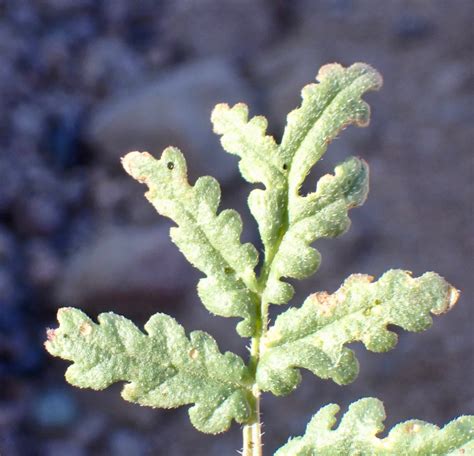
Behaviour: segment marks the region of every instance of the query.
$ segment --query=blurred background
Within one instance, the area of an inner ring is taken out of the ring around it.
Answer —
[[[385,79],[383,91],[366,95],[373,109],[372,124],[366,129],[349,128],[332,145],[309,185],[350,154],[362,156],[371,166],[371,192],[366,205],[351,212],[352,229],[340,239],[317,242],[324,258],[318,275],[303,282],[293,303],[299,304],[308,293],[319,290],[334,291],[346,276],[357,271],[378,276],[391,267],[409,269],[416,275],[435,269],[463,292],[454,312],[437,319],[432,329],[422,335],[401,333],[397,349],[385,355],[373,354],[354,346],[361,359],[361,375],[345,389],[305,374],[301,388],[286,398],[263,397],[266,451],[269,455],[292,435],[301,433],[312,414],[322,405],[335,401],[344,407],[363,396],[376,396],[385,401],[389,425],[414,416],[440,425],[460,414],[474,413],[473,311],[473,177],[473,33],[474,3],[470,0],[293,0],[0,0],[0,452],[1,456],[168,455],[232,455],[241,447],[240,429],[235,423],[228,433],[217,436],[201,435],[190,426],[185,408],[174,411],[150,410],[120,400],[120,384],[104,392],[74,390],[62,378],[67,363],[49,357],[42,347],[46,328],[56,326],[55,313],[59,306],[78,306],[94,317],[101,311],[118,311],[142,325],[154,311],[167,312],[180,320],[187,330],[204,329],[214,334],[222,348],[246,355],[232,321],[208,315],[194,295],[198,275],[168,239],[169,222],[156,214],[143,197],[145,188],[126,176],[118,159],[131,149],[147,150],[158,156],[169,143],[181,147],[188,159],[191,179],[207,173],[221,180],[224,206],[238,209],[246,224],[243,240],[256,242],[256,229],[245,204],[250,187],[239,178],[236,158],[223,153],[209,123],[210,111],[216,102],[247,102],[253,113],[269,117],[270,131],[280,139],[287,112],[299,104],[301,86],[313,80],[319,66],[334,61],[347,65],[360,60],[371,64],[381,71]]]

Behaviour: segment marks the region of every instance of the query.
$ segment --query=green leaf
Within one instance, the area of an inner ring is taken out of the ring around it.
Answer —
[[[305,368],[322,378],[329,378],[340,384],[347,384],[354,380],[358,373],[358,364],[353,351],[344,346],[350,342],[360,341],[370,350],[376,352],[388,351],[396,345],[397,335],[386,328],[388,324],[396,325],[408,331],[418,332],[427,329],[432,323],[431,313],[437,315],[448,311],[456,302],[459,293],[440,276],[432,272],[426,273],[418,278],[412,278],[409,272],[398,270],[390,270],[374,283],[371,276],[358,274],[350,276],[334,294],[321,292],[310,295],[300,308],[292,308],[280,315],[267,333],[262,357],[257,370],[257,380],[261,389],[280,395],[288,394],[302,381],[298,368]]]
[[[226,317],[242,317],[244,320],[238,324],[237,329],[240,335],[250,337],[255,331],[258,296],[254,269],[258,261],[258,253],[251,243],[241,244],[242,220],[235,210],[225,210],[217,214],[220,198],[220,188],[217,181],[209,176],[199,178],[193,187],[188,183],[186,163],[182,154],[178,149],[170,147],[163,152],[161,159],[157,160],[147,153],[132,152],[123,157],[123,166],[130,175],[150,188],[146,196],[160,214],[173,220],[178,226],[171,228],[171,238],[190,262],[207,276],[198,284],[198,293],[206,308],[214,314]]]
[[[244,178],[250,183],[262,183],[268,188],[279,184],[284,185],[286,174],[277,144],[272,136],[266,135],[267,121],[264,116],[256,116],[248,121],[248,107],[243,103],[238,103],[231,108],[225,103],[216,105],[211,115],[211,120],[213,124],[215,133],[222,135],[221,144],[226,151],[240,157],[239,167]]]
[[[251,377],[241,358],[229,352],[221,354],[214,339],[205,332],[195,331],[187,338],[183,328],[172,317],[162,314],[155,314],[145,325],[145,335],[131,321],[112,313],[104,313],[98,316],[98,325],[78,309],[64,308],[58,311],[59,328],[48,331],[48,340],[45,345],[51,354],[73,362],[66,372],[67,381],[77,387],[101,390],[116,382],[127,382],[121,396],[126,400],[151,407],[172,408],[188,404],[195,404],[189,411],[191,422],[200,431],[213,434],[225,431],[234,419],[240,423],[246,422],[251,414]]]
[[[321,236],[335,236],[342,233],[348,227],[346,210],[362,203],[367,191],[367,167],[355,158],[352,162],[359,189],[352,190],[352,197],[334,197],[329,210],[336,212],[336,218],[327,213],[317,213],[326,210],[318,199],[330,198],[329,194],[322,191],[304,197],[299,194],[301,185],[312,168],[325,152],[329,143],[345,127],[350,124],[364,126],[368,124],[370,109],[361,97],[366,91],[379,89],[382,82],[380,75],[368,65],[357,63],[348,68],[333,64],[322,67],[317,76],[319,83],[306,86],[302,92],[303,101],[301,107],[288,115],[288,123],[280,146],[270,136],[266,135],[267,120],[259,116],[248,119],[248,108],[243,104],[238,104],[231,108],[224,104],[217,105],[211,117],[215,132],[223,136],[221,141],[225,150],[240,157],[239,165],[244,178],[251,183],[262,183],[266,189],[254,189],[249,196],[250,210],[257,221],[265,250],[265,260],[262,277],[263,288],[262,297],[265,302],[280,304],[288,302],[293,294],[293,287],[280,279],[285,278],[305,278],[315,272],[320,262],[320,254],[309,245]],[[341,167],[351,168],[347,163]]]
[[[279,149],[273,137],[266,135],[267,121],[263,116],[258,116],[248,119],[248,107],[241,102],[231,108],[226,104],[219,104],[214,108],[211,117],[215,133],[222,135],[221,144],[226,151],[240,157],[239,167],[243,177],[250,183],[263,183],[266,190],[256,189],[251,192],[249,198],[249,206],[253,216],[257,220],[262,241],[267,251],[278,241],[280,234],[280,226],[286,210],[287,174],[287,166],[280,155]]]
[[[299,196],[293,200],[292,213],[288,229],[282,237],[273,259],[268,275],[266,290],[264,294],[264,299],[270,302],[285,302],[293,293],[290,285],[281,281],[280,277],[289,277],[299,279],[304,279],[315,272],[321,261],[319,252],[310,245],[319,238],[340,236],[351,226],[348,214],[349,209],[361,205],[365,200],[368,190],[368,180],[369,174],[367,164],[362,160],[352,157],[336,167],[334,175],[325,175],[318,182],[316,191],[304,197]]]
[[[306,432],[303,436],[292,439],[275,453],[275,456],[385,456],[433,456],[464,455],[473,454],[474,446],[474,416],[462,416],[451,422],[441,429],[434,425],[418,420],[412,420],[398,424],[390,432],[386,438],[378,438],[377,435],[384,430],[385,411],[382,402],[374,398],[364,398],[352,404],[342,418],[338,427],[334,429],[336,422],[336,415],[340,409],[337,404],[330,404],[320,409],[307,426]]]
[[[304,87],[302,91],[302,106],[288,114],[286,128],[284,132],[280,149],[285,161],[291,163],[288,180],[291,197],[296,196],[302,183],[311,169],[324,154],[328,145],[337,135],[344,128],[351,124],[363,127],[368,125],[370,117],[370,109],[368,104],[361,99],[362,95],[368,91],[380,89],[382,83],[382,79],[379,73],[370,66],[362,63],[356,63],[347,68],[337,64],[329,64],[321,67],[316,78],[320,84],[311,84]]]

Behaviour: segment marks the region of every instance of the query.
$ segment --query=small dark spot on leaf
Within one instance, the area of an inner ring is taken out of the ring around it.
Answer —
[[[288,169],[288,165],[286,164],[287,163],[283,164],[283,170],[287,170]]]
[[[227,274],[231,274],[233,271],[233,269],[229,267],[225,267],[224,271],[226,275]]]
[[[170,162],[167,163],[167,167],[169,170],[173,170],[174,168],[174,163],[170,161]]]

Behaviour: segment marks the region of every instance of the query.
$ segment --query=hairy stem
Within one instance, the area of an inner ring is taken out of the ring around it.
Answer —
[[[254,398],[252,414],[252,421],[243,427],[243,447],[242,456],[262,456],[262,439],[260,409],[260,390],[256,382],[255,382],[252,388]],[[257,366],[263,349],[262,343],[267,332],[268,320],[268,303],[261,300],[259,308],[259,313],[257,317],[257,328],[256,335],[252,340],[251,345],[249,366],[255,379]]]
[[[258,282],[259,286],[260,301],[259,312],[257,316],[257,327],[256,336],[252,339],[249,366],[255,378],[256,372],[260,357],[264,351],[264,347],[263,343],[268,329],[268,322],[269,302],[266,302],[262,297],[267,285],[268,279],[275,255],[288,228],[287,212],[284,218],[285,220],[281,229],[281,233],[275,245],[266,256]],[[243,427],[243,456],[262,456],[262,450],[260,406],[260,389],[255,381],[252,390],[255,399],[253,411],[253,421]]]
[[[255,379],[256,371],[260,357],[265,349],[264,344],[266,334],[268,329],[269,307],[270,303],[262,298],[266,289],[273,261],[289,225],[288,214],[288,210],[286,209],[280,229],[280,234],[275,244],[270,248],[265,248],[265,260],[258,280],[260,300],[257,318],[257,327],[256,336],[252,339],[250,360],[249,364]],[[255,400],[253,412],[253,421],[244,427],[243,432],[243,456],[263,456],[262,448],[260,410],[260,389],[255,381],[252,390]],[[285,206],[287,209],[289,196],[285,195]],[[288,185],[286,191],[288,193]]]
[[[242,456],[262,456],[261,426],[260,420],[259,420],[253,424],[245,426],[243,430],[243,447]],[[257,398],[257,404],[259,401]]]
[[[260,391],[255,381],[252,390],[254,398],[252,414],[252,421],[244,426],[243,431],[243,445],[242,456],[262,456],[261,426],[260,417]],[[260,356],[260,343],[263,330],[263,321],[260,313],[257,320],[257,335],[252,339],[249,366],[255,379],[256,370]],[[265,331],[266,329],[266,321],[265,323]]]

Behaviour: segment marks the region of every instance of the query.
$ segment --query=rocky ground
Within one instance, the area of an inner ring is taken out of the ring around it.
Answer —
[[[302,388],[285,399],[264,396],[265,445],[268,455],[292,434],[301,433],[310,415],[323,404],[334,401],[343,405],[369,394],[385,400],[389,424],[414,416],[441,424],[461,413],[474,413],[472,344],[473,300],[473,123],[472,22],[474,7],[470,0],[394,0],[383,5],[375,0],[200,0],[112,0],[0,0],[0,453],[5,456],[108,455],[232,455],[241,446],[238,426],[220,437],[203,436],[192,429],[184,411],[154,411],[121,402],[117,387],[101,393],[75,390],[63,382],[64,363],[47,357],[42,347],[45,326],[54,326],[58,306],[79,306],[92,315],[111,309],[143,322],[157,309],[178,317],[188,330],[202,328],[214,334],[223,348],[243,352],[232,322],[208,317],[193,295],[198,276],[168,241],[168,223],[157,216],[142,197],[144,189],[123,173],[118,159],[130,149],[146,149],[157,155],[168,143],[182,147],[188,159],[192,179],[205,173],[218,177],[224,189],[223,206],[236,208],[244,215],[246,240],[256,239],[255,228],[245,205],[248,188],[239,178],[235,158],[222,153],[208,121],[212,106],[218,101],[250,103],[252,113],[267,115],[272,133],[280,136],[287,112],[299,104],[299,91],[323,63],[365,61],[379,69],[386,79],[383,92],[366,96],[373,108],[373,120],[369,129],[349,129],[332,145],[319,173],[328,172],[348,154],[359,154],[371,164],[371,194],[365,206],[352,213],[352,230],[340,239],[319,242],[323,260],[319,275],[304,282],[295,303],[311,290],[333,290],[352,271],[378,275],[391,267],[406,268],[418,275],[432,269],[447,277],[464,294],[453,314],[440,318],[426,335],[401,334],[397,350],[382,356],[359,351],[362,367],[358,381],[343,389],[305,374]]]

